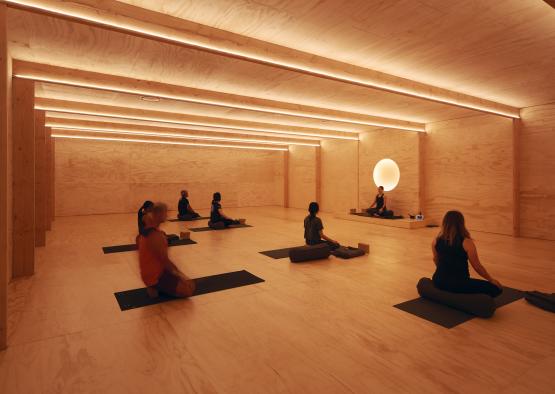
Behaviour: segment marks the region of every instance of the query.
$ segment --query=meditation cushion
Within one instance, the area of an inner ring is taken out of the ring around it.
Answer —
[[[314,245],[308,245],[297,247],[290,249],[289,254],[290,260],[295,263],[300,262],[322,259],[327,259],[330,255],[330,247],[325,243]]]
[[[225,225],[224,222],[213,222],[209,221],[208,224],[209,227],[213,229],[218,230],[225,229]]]
[[[421,297],[428,299],[459,310],[484,318],[488,318],[494,315],[495,307],[494,298],[484,294],[469,294],[455,293],[441,290],[436,287],[431,279],[427,278],[421,278],[417,285],[417,289]]]
[[[365,254],[365,251],[361,249],[348,246],[341,246],[330,253],[333,255],[344,259],[348,259],[361,256]]]

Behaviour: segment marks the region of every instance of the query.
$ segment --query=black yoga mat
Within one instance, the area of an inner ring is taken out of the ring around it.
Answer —
[[[258,252],[274,259],[278,259],[287,258],[289,257],[289,252],[291,248],[284,248],[280,249]]]
[[[209,217],[201,217],[203,216],[191,219],[178,219],[174,218],[172,219],[168,219],[169,222],[175,222],[188,221],[205,220],[211,218]]]
[[[231,272],[203,277],[194,279],[196,286],[194,296],[245,286],[263,282],[264,280],[244,270]],[[145,288],[135,289],[114,293],[116,299],[120,307],[121,311],[138,308],[161,303],[177,299],[176,297],[162,294],[156,298],[150,298]]]
[[[393,306],[399,309],[446,328],[452,328],[474,318],[476,316],[427,299],[420,297],[415,299],[398,304]],[[495,299],[496,309],[523,298],[525,293],[519,290],[507,287],[504,287],[501,295]]]
[[[351,214],[353,215],[365,217],[370,217],[378,219],[402,219],[405,218],[401,215],[387,217],[379,216],[374,216],[369,214],[365,212],[353,213]]]
[[[226,228],[220,229],[214,229],[210,227],[209,227],[189,228],[190,231],[196,232],[215,231],[219,231],[229,229],[237,228],[252,227],[251,225],[244,224],[240,224],[238,225],[232,225]]]
[[[125,245],[120,245],[104,247],[102,248],[105,255],[106,254],[134,251],[138,249],[136,244],[127,244]],[[177,239],[179,240],[169,241],[167,246],[173,246],[192,245],[197,243],[190,239]]]

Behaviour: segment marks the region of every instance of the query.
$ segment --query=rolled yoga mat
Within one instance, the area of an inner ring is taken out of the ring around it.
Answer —
[[[225,228],[219,229],[217,229],[209,227],[189,228],[190,231],[196,232],[215,231],[220,231],[230,229],[238,228],[253,227],[253,226],[246,224],[240,224],[236,225],[231,225]]]
[[[117,253],[122,252],[137,251],[137,244],[126,244],[124,245],[108,246],[102,248],[105,255],[106,254]],[[198,243],[190,239],[179,239],[173,240],[168,242],[168,246],[176,246],[191,245]]]
[[[491,317],[496,309],[513,302],[524,297],[524,292],[508,287],[503,287],[503,292],[499,297],[494,298],[481,294],[465,294],[446,292],[435,288],[431,279],[423,278],[419,282],[417,288],[422,297],[401,303],[393,306],[399,309],[429,321],[447,328],[451,328],[470,320],[477,316],[484,317]]]
[[[196,286],[193,296],[205,294],[264,282],[264,280],[244,270],[214,275],[193,279]],[[122,311],[128,310],[161,303],[173,300],[180,299],[172,296],[161,294],[156,298],[151,298],[144,287],[141,288],[114,293],[116,299]]]

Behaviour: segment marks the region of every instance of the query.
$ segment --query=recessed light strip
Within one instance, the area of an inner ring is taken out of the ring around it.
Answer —
[[[265,150],[270,151],[288,151],[288,148],[284,147],[267,147],[247,146],[220,144],[208,144],[189,142],[180,142],[172,141],[152,140],[136,139],[132,138],[128,139],[127,138],[105,137],[83,136],[79,136],[75,135],[54,133],[50,137],[57,138],[77,139],[84,140],[115,141],[124,142],[142,143],[159,144],[172,145],[195,146],[241,149]]]
[[[305,132],[293,132],[285,130],[274,130],[258,128],[245,127],[239,128],[223,125],[219,125],[197,122],[182,122],[159,118],[155,118],[139,116],[124,115],[105,113],[101,113],[93,111],[75,110],[60,108],[50,107],[42,105],[36,105],[34,109],[52,112],[70,113],[73,114],[95,116],[99,116],[112,118],[138,120],[149,121],[173,124],[211,127],[215,127],[232,130],[238,130],[255,131],[267,133],[292,135],[314,137],[333,139],[354,140],[358,140],[359,136],[343,136],[328,134]]]
[[[310,146],[317,147],[321,144],[313,143],[307,143],[291,141],[284,141],[266,140],[239,138],[234,138],[220,137],[196,135],[192,134],[166,133],[140,131],[112,129],[103,129],[83,127],[75,127],[61,126],[54,124],[47,123],[45,126],[53,129],[54,130],[84,132],[97,133],[127,135],[141,136],[184,139],[207,140],[258,144],[279,145],[287,146],[291,145]]]
[[[132,89],[125,89],[115,86],[95,84],[83,82],[76,82],[65,79],[53,78],[49,78],[33,75],[15,73],[14,77],[42,82],[66,85],[74,87],[89,88],[99,90],[116,92],[151,97],[156,97],[178,101],[217,106],[226,108],[241,109],[266,113],[301,117],[318,120],[334,121],[368,126],[389,128],[406,130],[410,131],[425,132],[425,127],[416,127],[399,124],[399,125],[374,121],[362,121],[350,118],[324,115],[314,115],[299,111],[293,111],[273,109],[268,109],[261,106],[255,106],[239,104],[232,104],[215,100],[203,99],[173,95],[159,92],[151,92]],[[348,130],[340,130],[344,132],[358,133],[356,131]]]
[[[267,56],[240,51],[202,42],[176,36],[173,32],[168,33],[160,31],[156,31],[151,28],[137,28],[128,23],[116,22],[103,19],[99,14],[93,16],[81,14],[57,7],[43,5],[31,0],[5,0],[10,4],[15,4],[25,7],[32,8],[61,16],[85,21],[104,26],[155,38],[199,49],[232,56],[314,75],[367,87],[380,89],[391,92],[461,107],[495,114],[507,117],[516,118],[520,117],[518,113],[504,111],[473,103],[462,103],[447,97],[421,93],[414,90],[375,81],[370,81],[365,78],[357,78],[347,73],[340,73],[323,69],[318,67],[310,67],[281,60],[277,61]]]

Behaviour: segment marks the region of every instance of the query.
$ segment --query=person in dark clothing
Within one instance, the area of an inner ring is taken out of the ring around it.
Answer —
[[[213,194],[213,200],[211,206],[210,222],[209,223],[210,226],[217,226],[223,224],[224,227],[227,227],[231,225],[237,225],[241,223],[237,220],[233,219],[228,216],[223,212],[221,204],[221,193],[217,192]]]
[[[432,248],[436,269],[432,279],[436,287],[445,291],[468,294],[481,293],[494,297],[499,296],[502,292],[502,284],[492,277],[480,262],[474,242],[465,226],[464,217],[460,211],[448,211],[444,217],[441,231],[437,238],[433,240]],[[477,273],[486,280],[474,279],[470,277],[468,260]]]
[[[314,245],[323,243],[327,243],[333,251],[341,245],[338,242],[329,237],[324,234],[323,229],[324,229],[322,221],[317,215],[319,211],[319,206],[317,202],[311,202],[308,209],[310,214],[304,219],[304,237],[307,245]]]
[[[201,216],[193,210],[188,199],[188,190],[181,190],[181,198],[178,203],[178,219],[183,220],[192,220]]]
[[[385,195],[383,186],[378,186],[378,192],[373,203],[370,208],[366,209],[368,213],[373,216],[380,217],[393,216],[393,212],[387,209],[387,198]]]
[[[146,215],[151,212],[153,207],[154,207],[154,203],[152,201],[146,200],[138,211],[137,215],[138,223],[138,230],[139,234],[143,234],[145,227],[145,223]]]

